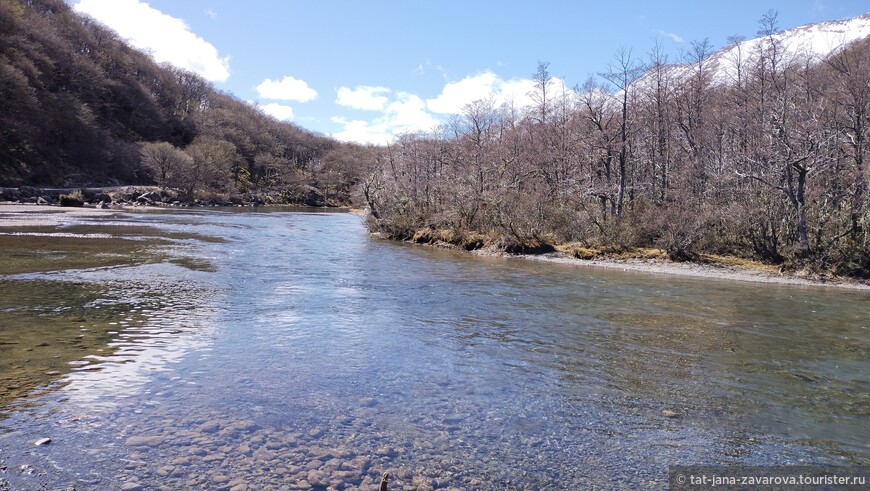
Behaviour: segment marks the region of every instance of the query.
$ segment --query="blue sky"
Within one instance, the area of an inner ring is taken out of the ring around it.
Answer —
[[[867,0],[597,1],[562,1],[538,2],[451,0],[424,1],[250,0],[70,0],[76,9],[98,19],[159,59],[194,70],[213,82],[215,87],[259,106],[267,113],[314,131],[350,141],[384,143],[403,131],[425,131],[454,115],[470,100],[493,94],[496,100],[522,100],[538,61],[549,61],[551,74],[571,88],[606,68],[621,45],[631,50],[643,58],[656,40],[674,62],[692,42],[707,38],[718,50],[732,34],[755,37],[760,17],[769,9],[778,9],[780,27],[787,28],[820,21],[854,17],[870,11]]]

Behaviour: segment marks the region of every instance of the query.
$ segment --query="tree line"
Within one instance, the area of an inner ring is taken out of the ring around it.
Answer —
[[[484,99],[468,104],[461,115],[431,134],[405,135],[375,154],[375,165],[361,183],[361,193],[371,210],[370,228],[394,238],[424,242],[444,241],[471,249],[489,245],[515,252],[552,250],[555,245],[572,243],[601,250],[647,247],[664,249],[674,259],[696,259],[701,253],[734,256],[843,275],[867,276],[870,268],[870,205],[866,159],[870,108],[870,39],[844,46],[823,60],[786,50],[777,35],[775,12],[761,19],[760,39],[748,53],[736,37],[729,57],[712,57],[708,41],[694,43],[680,65],[671,65],[658,46],[642,57],[622,48],[605,71],[572,90],[558,88],[543,61],[534,74],[533,106],[521,108]]]
[[[70,186],[104,184],[158,184],[180,190],[189,197],[218,195],[223,197],[248,193],[267,193],[282,201],[316,204],[347,204],[351,198],[350,190],[357,179],[355,157],[364,150],[274,119],[250,105],[218,90],[200,76],[173,66],[156,64],[147,54],[129,47],[116,33],[88,17],[76,14],[63,0],[0,0],[0,186]]]

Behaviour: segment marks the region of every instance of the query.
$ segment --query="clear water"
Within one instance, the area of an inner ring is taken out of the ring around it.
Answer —
[[[106,336],[104,344],[80,347],[81,357],[63,361],[71,366],[36,395],[8,405],[0,427],[0,476],[12,489],[44,487],[174,489],[351,489],[376,487],[384,471],[393,476],[389,489],[463,488],[468,489],[659,489],[666,486],[669,464],[798,464],[870,465],[870,293],[680,278],[475,256],[369,239],[358,215],[329,213],[180,211],[76,219],[109,228],[138,226],[224,238],[225,242],[185,239],[160,248],[176,260],[3,276],[0,300],[20,286],[74,284],[98,286],[100,295],[75,311]],[[31,326],[33,317],[11,313],[0,327],[0,335]],[[49,445],[33,446],[35,439],[52,438]]]

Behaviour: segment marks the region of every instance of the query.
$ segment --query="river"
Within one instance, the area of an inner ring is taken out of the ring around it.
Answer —
[[[46,215],[37,226],[3,228],[7,267],[0,279],[0,351],[6,394],[0,426],[0,483],[9,488],[142,489],[352,489],[377,487],[383,472],[391,473],[390,489],[660,489],[667,486],[668,466],[679,464],[800,465],[870,466],[870,293],[675,277],[479,256],[370,239],[359,215],[344,213],[177,210]],[[73,249],[118,239],[118,250],[90,251],[78,264]],[[63,252],[50,244],[72,240]],[[44,241],[39,248],[21,238]]]

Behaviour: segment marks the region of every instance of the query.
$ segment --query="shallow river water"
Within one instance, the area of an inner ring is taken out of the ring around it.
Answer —
[[[470,255],[369,239],[360,216],[343,213],[188,211],[51,216],[51,222],[22,236],[101,240],[118,236],[143,248],[125,248],[113,264],[62,266],[71,253],[21,247],[4,259],[33,261],[33,254],[59,262],[58,269],[31,268],[0,275],[0,366],[4,372],[0,426],[0,489],[376,489],[383,471],[391,473],[390,489],[665,489],[668,466],[678,464],[787,464],[870,465],[870,293],[673,277]]]

